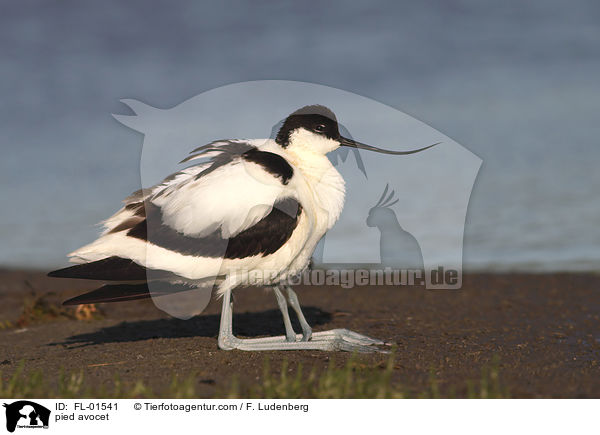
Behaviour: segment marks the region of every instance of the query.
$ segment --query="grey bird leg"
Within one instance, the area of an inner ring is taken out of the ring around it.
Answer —
[[[295,312],[299,321],[303,332],[302,337],[302,341],[308,341],[312,336],[312,330],[310,326],[306,320],[303,314],[297,295],[294,291],[291,286],[287,285],[286,284],[285,288],[287,292],[290,305]]]
[[[231,289],[228,289],[223,296],[222,310],[219,330],[218,343],[219,348],[226,350],[231,350],[235,348],[235,338],[232,332],[232,315],[233,303],[231,300]]]
[[[290,318],[287,304],[286,299],[277,286],[272,286],[273,290],[277,300],[280,310],[282,314],[285,328],[286,332],[286,340],[289,342],[296,342],[296,334],[292,326]],[[293,304],[290,301],[290,303],[293,308]]]
[[[220,327],[219,331],[218,344],[221,349],[228,350],[236,349],[248,351],[289,350],[307,350],[342,351],[366,353],[377,352],[387,352],[376,347],[386,343],[345,329],[337,329],[313,333],[312,339],[308,341],[297,341],[293,342],[287,341],[287,337],[282,335],[273,337],[242,339],[235,337],[232,332],[232,314],[233,304],[231,300],[232,288],[224,292]],[[303,337],[299,333],[295,339],[299,340]]]

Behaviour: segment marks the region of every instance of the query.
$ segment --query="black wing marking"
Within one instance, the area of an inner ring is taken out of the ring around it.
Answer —
[[[225,258],[243,258],[261,254],[264,256],[275,253],[278,250],[289,240],[298,223],[302,211],[302,207],[294,198],[286,198],[274,204],[272,211],[265,217],[254,225],[236,235],[228,240],[227,249],[225,254]]]
[[[151,290],[146,282],[141,284],[126,284],[106,285],[84,294],[75,297],[63,302],[63,305],[73,305],[112,302],[117,302],[144,299],[152,297],[164,296],[186,291],[194,290],[195,288],[180,284],[174,284],[162,283]]]
[[[242,258],[258,255],[268,255],[277,251],[291,236],[298,223],[299,217],[302,211],[301,205],[294,198],[286,198],[275,203],[270,213],[251,227],[228,239],[222,239],[220,229],[204,237],[196,237],[186,236],[162,222],[162,216],[160,208],[151,203],[146,203],[146,216],[150,218],[152,229],[148,232],[146,219],[127,232],[128,236],[147,241],[155,245],[186,255],[217,258],[221,257],[229,259]]]
[[[88,263],[81,264],[53,271],[47,274],[51,277],[70,278],[99,280],[116,281],[137,281],[141,280],[145,281],[147,276],[147,269],[131,260],[115,256]]]
[[[257,149],[251,149],[243,154],[242,156],[244,160],[258,164],[267,172],[279,178],[284,185],[287,185],[294,173],[293,169],[289,163],[281,156],[271,152],[261,151]]]

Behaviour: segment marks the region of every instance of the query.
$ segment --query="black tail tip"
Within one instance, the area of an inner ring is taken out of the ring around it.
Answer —
[[[68,277],[65,273],[66,269],[68,269],[69,268],[64,268],[62,269],[54,270],[47,273],[47,276],[50,277],[56,277],[60,278],[64,277]]]
[[[62,302],[62,305],[65,306],[79,305],[83,303],[82,302],[78,302],[79,296],[73,298],[71,298]]]

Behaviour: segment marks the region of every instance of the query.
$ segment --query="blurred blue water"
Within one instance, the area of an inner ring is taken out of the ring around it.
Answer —
[[[52,267],[64,263],[64,254],[93,239],[98,229],[93,225],[117,209],[122,198],[140,186],[139,159],[143,137],[112,120],[110,113],[128,113],[118,100],[132,97],[159,107],[170,107],[205,90],[235,82],[260,79],[299,80],[329,85],[373,98],[417,117],[464,145],[484,160],[471,200],[465,233],[465,262],[466,268],[548,270],[596,270],[600,262],[599,195],[600,129],[600,3],[551,1],[489,3],[470,1],[363,3],[337,2],[317,3],[226,2],[210,5],[192,2],[110,2],[3,2],[0,17],[0,182],[3,199],[0,214],[0,266]]]

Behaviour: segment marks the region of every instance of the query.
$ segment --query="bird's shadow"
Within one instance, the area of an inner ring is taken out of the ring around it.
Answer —
[[[113,326],[102,328],[96,331],[72,336],[61,342],[49,343],[50,346],[61,345],[75,348],[109,343],[130,342],[161,338],[212,337],[217,337],[220,323],[220,315],[198,315],[188,320],[170,318],[129,322],[123,322]],[[268,310],[261,312],[249,312],[234,314],[233,321],[234,334],[243,337],[281,335],[285,333],[280,310]],[[304,307],[303,311],[308,322],[312,327],[328,323],[332,318],[331,313],[325,312],[315,307]],[[295,330],[301,333],[301,327],[291,312],[292,322]]]

